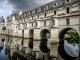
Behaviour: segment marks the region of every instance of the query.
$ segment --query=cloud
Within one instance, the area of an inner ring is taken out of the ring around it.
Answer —
[[[2,9],[0,9],[0,14],[3,14],[8,12]]]
[[[13,12],[14,10],[19,12],[21,10],[24,12],[31,10],[40,6],[49,2],[54,1],[52,0],[0,0],[0,16],[4,16],[5,20],[7,16],[11,14],[12,10]]]
[[[21,11],[19,10],[26,11],[33,9],[42,5],[51,1],[54,1],[52,0],[4,0],[3,3],[6,7],[7,5],[7,8],[10,8],[12,10],[16,10]]]

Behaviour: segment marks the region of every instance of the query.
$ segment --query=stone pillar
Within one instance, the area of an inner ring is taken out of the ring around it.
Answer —
[[[18,30],[18,37],[22,37],[22,30]]]
[[[50,45],[51,43],[50,50],[50,56],[54,56],[57,57],[58,50],[59,42],[58,33],[58,29],[56,28],[51,28],[51,41]],[[55,59],[56,59],[56,58],[55,57]]]
[[[33,52],[37,53],[36,54],[36,57],[38,60],[39,56],[39,51],[40,39],[40,29],[34,29],[34,34],[33,47]]]
[[[29,30],[28,29],[24,29],[24,38],[29,38]]]
[[[24,39],[24,42],[23,47],[27,48],[26,49],[26,52],[24,53],[28,53],[28,45],[29,39]]]

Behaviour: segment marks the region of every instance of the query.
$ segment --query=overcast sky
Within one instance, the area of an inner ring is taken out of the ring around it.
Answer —
[[[47,3],[52,1],[54,0],[0,0],[0,17],[3,16],[4,16],[5,19],[10,13],[11,15],[11,12],[15,10],[16,11],[20,11],[21,10],[25,12],[27,11],[35,8]]]

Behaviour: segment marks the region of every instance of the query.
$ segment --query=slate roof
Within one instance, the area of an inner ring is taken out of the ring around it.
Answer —
[[[41,8],[41,12],[45,11],[44,10],[44,8],[47,4],[48,5],[48,9],[53,9],[53,7],[54,9],[53,4],[58,3],[58,6],[65,4],[65,0],[54,0],[56,1],[52,1],[48,3],[36,8],[28,11],[23,13],[23,16],[26,12],[26,17],[27,15],[27,14],[29,11],[31,16],[32,15],[32,11],[35,10],[35,14],[38,13],[37,10],[39,8]],[[78,1],[76,0],[71,0],[71,2]]]

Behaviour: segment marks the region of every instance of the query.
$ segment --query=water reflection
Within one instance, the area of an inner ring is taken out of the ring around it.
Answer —
[[[73,57],[78,57],[79,55],[79,48],[78,44],[75,44],[75,47],[74,45],[67,42],[67,40],[64,40],[64,48],[67,54]]]
[[[4,42],[4,45],[2,50],[1,51],[0,56],[0,60],[9,60],[8,54],[7,56],[5,53],[5,49],[6,45],[5,47],[6,42]]]

